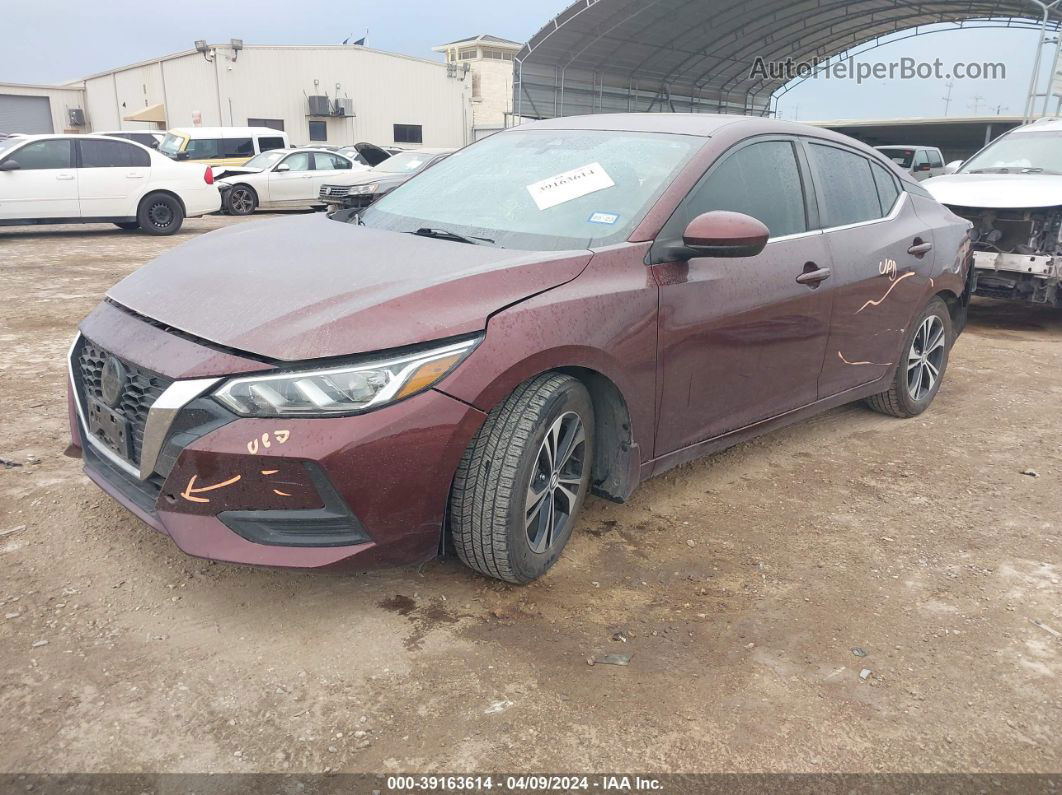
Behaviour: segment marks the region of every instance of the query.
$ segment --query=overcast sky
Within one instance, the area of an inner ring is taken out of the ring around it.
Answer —
[[[223,43],[234,37],[251,44],[337,44],[350,35],[356,39],[367,34],[367,46],[431,59],[431,46],[482,32],[523,42],[568,3],[563,0],[523,0],[514,3],[495,0],[396,0],[389,2],[358,0],[325,0],[233,2],[190,0],[156,5],[142,0],[109,0],[93,3],[75,0],[4,0],[0,82],[45,83],[65,82],[92,73],[190,48],[197,38]],[[1006,68],[1006,81],[953,80],[950,115],[985,113],[1021,114],[1037,38],[1034,31],[1004,30],[963,30],[913,38],[876,48],[863,59],[886,62],[908,57],[927,62],[939,57],[949,70],[954,62],[1002,62]],[[832,79],[808,80],[785,95],[779,106],[784,118],[814,119],[944,116],[946,80],[871,81],[860,84]]]

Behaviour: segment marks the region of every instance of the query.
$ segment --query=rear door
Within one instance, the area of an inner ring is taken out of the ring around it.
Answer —
[[[908,194],[901,190],[901,183],[884,165],[840,144],[806,141],[805,147],[814,178],[823,235],[829,247],[834,269],[834,302],[830,334],[818,390],[821,399],[879,380],[894,367],[914,304],[924,294],[931,264],[932,232],[917,215]]]
[[[276,204],[307,204],[317,199],[313,179],[314,160],[311,152],[296,152],[288,156],[274,167],[267,175],[267,186],[269,201]]]
[[[317,199],[321,188],[324,184],[335,182],[336,178],[351,173],[353,164],[350,160],[337,154],[326,152],[313,152],[314,169],[311,173],[312,190],[310,198]]]
[[[43,218],[74,219],[79,218],[77,174],[74,168],[74,148],[71,139],[48,139],[30,142],[12,151],[0,160],[0,164],[19,165],[12,170],[0,170],[0,220],[39,219]]]
[[[128,218],[136,215],[137,205],[146,188],[151,170],[150,154],[143,148],[132,143],[118,140],[105,140],[83,139],[77,141],[79,198],[82,218]]]
[[[745,258],[696,257],[683,262],[662,262],[652,267],[660,287],[659,338],[661,389],[656,455],[668,453],[814,402],[827,339],[833,287],[829,277],[803,284],[796,279],[812,271],[825,278],[830,274],[829,252],[815,223],[815,208],[806,202],[811,196],[807,168],[796,140],[790,137],[758,138],[729,150],[713,165],[665,225],[652,253],[658,257],[670,242],[680,241],[686,225],[697,215],[714,210],[731,210],[751,215],[767,225],[772,237],[761,254]]]

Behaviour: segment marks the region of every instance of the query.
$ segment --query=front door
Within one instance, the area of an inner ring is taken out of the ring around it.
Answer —
[[[772,237],[761,254],[746,258],[694,258],[684,262],[663,262],[652,266],[660,287],[659,342],[661,389],[656,452],[657,457],[814,402],[828,334],[833,289],[828,277],[832,263],[821,232],[812,231],[806,199],[807,169],[792,138],[757,139],[729,151],[707,172],[662,230],[658,243],[679,241],[687,223],[699,214],[713,210],[730,210],[750,215],[766,223]],[[815,272],[817,280],[797,282],[797,277]]]
[[[267,179],[268,201],[273,204],[307,204],[318,197],[314,190],[313,173],[313,154],[309,152],[297,152],[288,156],[269,173]]]
[[[32,142],[18,148],[0,160],[0,165],[18,166],[10,170],[0,170],[0,220],[41,219],[45,218],[74,219],[79,218],[77,174],[74,168],[73,145],[71,139],[47,139]]]

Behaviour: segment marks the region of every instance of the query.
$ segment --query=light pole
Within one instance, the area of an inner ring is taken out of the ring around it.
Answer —
[[[1061,0],[1053,0],[1048,5],[1038,0],[1027,0],[1041,9],[1043,16],[1039,41],[1036,51],[1024,113],[1024,120],[1028,122],[1032,113],[1035,100],[1035,90],[1039,75],[1042,48],[1045,41],[1050,12]]]

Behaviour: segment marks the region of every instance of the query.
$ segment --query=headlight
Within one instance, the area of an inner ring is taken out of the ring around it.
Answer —
[[[362,195],[371,194],[377,191],[378,187],[378,184],[373,183],[369,184],[352,186],[349,190],[347,195]]]
[[[241,416],[325,416],[360,413],[410,396],[422,391],[441,380],[474,349],[480,338],[476,338],[403,356],[323,369],[296,371],[231,379],[214,392],[214,397]]]

